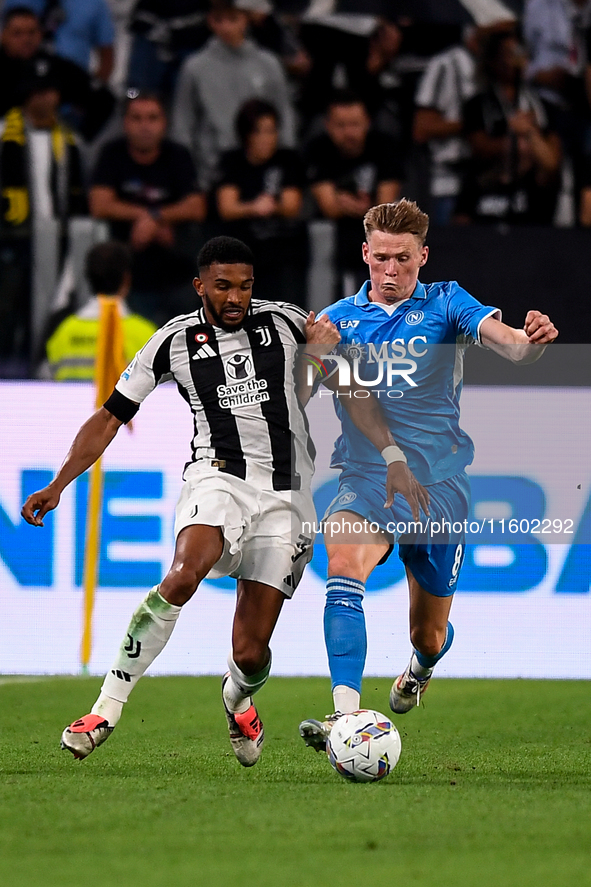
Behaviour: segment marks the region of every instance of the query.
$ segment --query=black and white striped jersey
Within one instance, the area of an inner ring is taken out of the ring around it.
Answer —
[[[122,374],[115,390],[135,404],[140,404],[158,384],[171,378],[176,382],[180,393],[190,406],[195,420],[191,462],[201,465],[212,464],[220,470],[256,484],[264,489],[295,490],[308,485],[313,472],[314,453],[305,415],[295,395],[294,368],[298,347],[305,344],[304,328],[306,313],[294,305],[253,299],[244,323],[239,330],[228,332],[208,323],[203,309],[173,319],[155,333]]]

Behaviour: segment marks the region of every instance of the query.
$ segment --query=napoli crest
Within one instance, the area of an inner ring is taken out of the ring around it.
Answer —
[[[412,325],[416,325],[422,322],[424,318],[424,313],[419,310],[415,310],[407,312],[405,319],[408,324]]]

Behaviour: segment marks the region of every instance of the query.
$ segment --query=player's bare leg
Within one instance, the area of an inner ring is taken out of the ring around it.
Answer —
[[[409,589],[410,603],[410,635],[414,651],[409,664],[404,673],[397,678],[392,687],[390,695],[390,706],[393,712],[401,714],[407,712],[420,703],[420,698],[427,688],[435,665],[450,647],[453,640],[453,627],[448,620],[454,595],[442,597],[431,594],[422,587],[407,566],[406,571]]]
[[[232,634],[232,651],[228,659],[229,670],[222,680],[222,697],[230,734],[230,740],[236,757],[243,766],[253,766],[260,756],[264,739],[264,728],[251,698],[267,681],[271,666],[271,654],[269,642],[285,599],[283,594],[276,588],[251,580],[239,580],[237,588],[237,601]]]
[[[324,750],[326,739],[334,723],[341,714],[360,709],[360,694],[367,647],[365,621],[362,603],[367,579],[375,567],[388,552],[390,545],[383,533],[366,530],[353,532],[353,524],[364,519],[352,512],[335,512],[326,523],[325,543],[329,561],[324,620],[325,638],[331,674],[334,712],[323,720],[307,719],[300,724],[300,734],[306,743],[318,751]]]
[[[153,588],[135,611],[113,666],[106,676],[99,696],[90,713],[67,727],[62,734],[62,747],[72,752],[77,759],[85,758],[109,737],[121,716],[123,706],[136,683],[165,646],[171,635],[182,607],[192,597],[201,581],[221,556],[223,548],[221,528],[202,525],[184,527],[177,537],[173,562],[169,571],[160,585]]]

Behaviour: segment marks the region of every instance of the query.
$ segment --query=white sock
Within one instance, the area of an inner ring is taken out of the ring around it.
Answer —
[[[113,699],[106,695],[101,691],[100,695],[91,710],[91,713],[104,717],[108,722],[110,726],[114,727],[117,723],[121,716],[124,703],[117,700]]]
[[[266,682],[270,673],[272,657],[269,649],[269,660],[262,670],[254,675],[245,675],[234,662],[231,652],[228,657],[228,666],[231,674],[224,686],[223,695],[226,706],[232,713],[243,713],[249,709],[251,702],[251,697],[262,688]]]
[[[104,700],[106,698],[122,704],[126,702],[134,686],[154,660],[164,648],[172,633],[181,608],[167,602],[159,593],[159,586],[155,586],[149,593],[133,614],[126,637],[121,646],[113,666],[106,676],[96,706],[107,706],[113,715],[117,713]]]
[[[344,714],[359,710],[360,706],[360,693],[353,689],[344,685],[336,685],[333,690],[333,696],[335,711],[340,712]]]
[[[243,692],[236,685],[232,677],[229,677],[224,686],[223,695],[225,704],[229,711],[235,714],[239,713],[243,713],[247,711],[251,704],[250,695],[244,696]]]
[[[413,653],[410,665],[410,669],[415,677],[422,681],[430,678],[433,672],[433,667],[425,667],[420,664],[415,653]]]

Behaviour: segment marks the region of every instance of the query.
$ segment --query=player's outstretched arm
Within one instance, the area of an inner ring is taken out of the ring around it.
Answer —
[[[482,323],[480,330],[480,337],[483,344],[503,357],[515,363],[529,364],[534,362],[540,358],[548,344],[554,342],[558,335],[558,331],[547,315],[533,309],[526,316],[523,330],[512,328],[493,317],[486,318]]]
[[[62,465],[55,477],[47,487],[30,495],[22,507],[21,514],[26,521],[34,526],[43,526],[43,518],[47,512],[57,507],[62,493],[66,486],[85,471],[100,457],[116,435],[119,428],[123,423],[102,406],[80,428]]]

